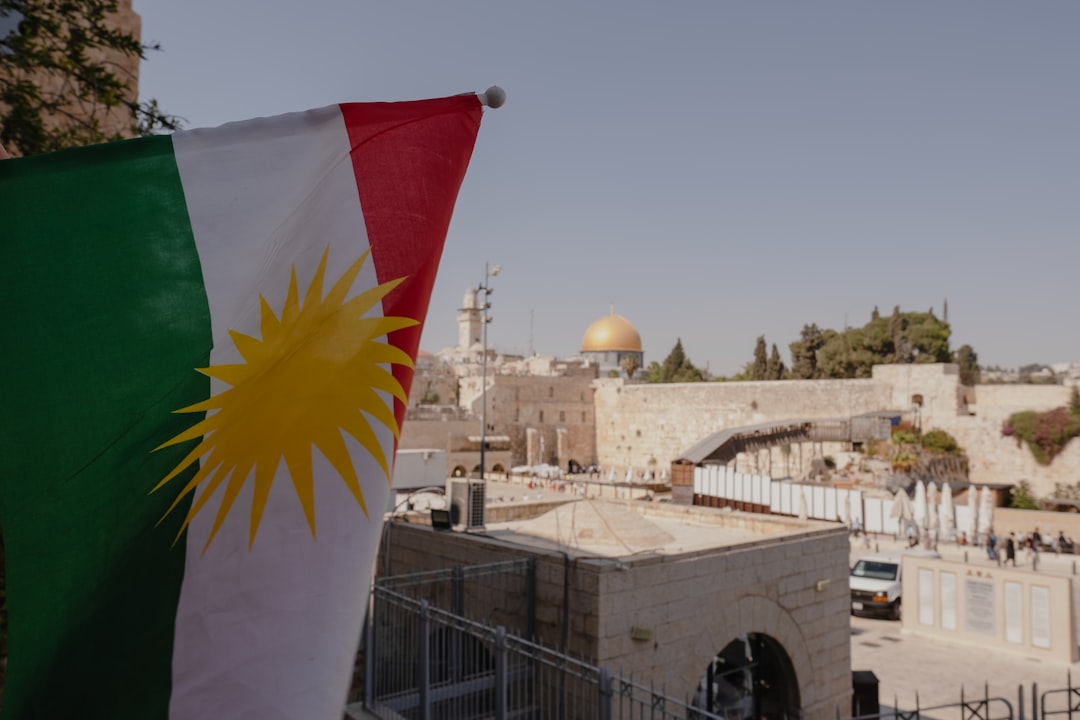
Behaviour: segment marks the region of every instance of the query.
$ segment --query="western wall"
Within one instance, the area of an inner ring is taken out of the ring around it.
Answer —
[[[1038,497],[1052,493],[1056,484],[1080,482],[1080,442],[1074,441],[1048,466],[1039,465],[1026,446],[1018,447],[1016,439],[1001,436],[1002,423],[1011,413],[1023,410],[1046,410],[1068,404],[1070,389],[1064,386],[980,385],[974,388],[974,403],[959,382],[958,367],[948,364],[875,366],[871,379],[766,381],[762,382],[663,384],[631,384],[618,380],[597,380],[595,398],[597,462],[606,467],[665,468],[685,450],[713,432],[781,420],[839,418],[880,411],[900,411],[905,419],[916,419],[924,431],[941,428],[952,435],[968,455],[972,483],[1010,484],[1028,479]],[[815,455],[826,454],[841,448],[820,447],[806,449]],[[767,457],[774,467],[780,462],[778,448]],[[768,471],[757,458],[759,472]],[[915,405],[916,396],[921,396],[921,406]]]

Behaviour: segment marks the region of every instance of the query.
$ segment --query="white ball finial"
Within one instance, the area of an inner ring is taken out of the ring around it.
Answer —
[[[482,103],[493,109],[501,107],[506,102],[506,93],[500,86],[490,86],[481,96]]]

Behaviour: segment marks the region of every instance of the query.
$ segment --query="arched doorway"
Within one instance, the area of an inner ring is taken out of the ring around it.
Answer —
[[[800,699],[798,682],[794,667],[784,647],[773,638],[762,633],[748,633],[733,640],[712,659],[698,685],[692,705],[732,720],[790,720],[800,717]]]

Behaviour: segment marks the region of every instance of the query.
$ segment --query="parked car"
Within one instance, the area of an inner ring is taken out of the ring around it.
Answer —
[[[859,558],[851,569],[849,580],[851,596],[851,612],[856,615],[882,615],[898,621],[901,617],[902,559],[904,555],[938,558],[942,557],[936,551],[922,550],[909,550],[901,553],[889,554],[873,554]]]

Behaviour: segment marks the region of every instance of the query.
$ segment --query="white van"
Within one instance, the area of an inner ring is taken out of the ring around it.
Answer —
[[[884,615],[892,619],[899,620],[901,616],[902,562],[903,555],[940,558],[939,552],[926,550],[909,550],[902,553],[866,555],[858,559],[851,569],[849,580],[852,614]]]

